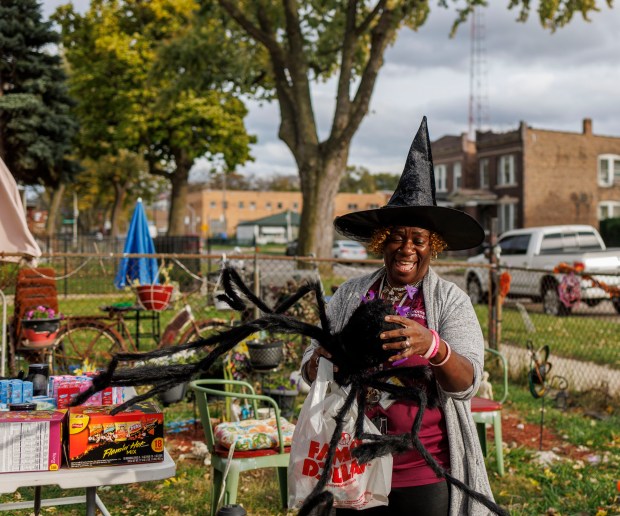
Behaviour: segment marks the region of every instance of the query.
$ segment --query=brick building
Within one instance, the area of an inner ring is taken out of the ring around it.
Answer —
[[[190,192],[187,197],[188,211],[188,222],[187,232],[204,236],[217,236],[224,233],[230,236],[235,235],[237,225],[242,222],[252,221],[287,211],[301,213],[303,204],[301,192],[221,190],[202,189]],[[334,208],[334,216],[342,215],[351,211],[371,209],[385,205],[391,193],[378,192],[370,194],[340,193],[336,196]]]
[[[475,142],[468,140],[466,136],[445,136],[432,143],[438,204],[461,208],[474,216],[488,231],[492,217],[498,217],[500,232],[514,228],[544,225],[577,223],[588,224],[598,227],[600,219],[620,217],[620,137],[593,135],[591,119],[584,119],[581,133],[564,132],[531,128],[522,122],[518,129],[504,133],[488,132],[477,132]]]

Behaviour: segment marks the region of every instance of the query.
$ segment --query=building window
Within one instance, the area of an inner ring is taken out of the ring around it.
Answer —
[[[462,174],[462,167],[460,162],[454,164],[453,169],[453,191],[457,191],[460,190],[461,186]]]
[[[500,234],[506,231],[514,229],[516,225],[515,222],[515,214],[516,212],[514,203],[507,203],[501,204],[498,207],[499,230]]]
[[[506,155],[500,157],[499,163],[497,183],[500,186],[516,185],[515,176],[514,155]]]
[[[479,182],[480,188],[489,188],[490,184],[489,179],[490,176],[489,171],[489,160],[486,158],[480,160],[479,165]]]
[[[297,202],[293,202],[292,206],[293,210],[296,210],[296,212],[299,208],[299,203]]]
[[[228,201],[223,201],[222,203],[222,207],[223,209],[227,209],[228,207]]]
[[[437,165],[435,169],[435,174],[436,192],[447,192],[447,172],[446,165]]]
[[[215,209],[217,205],[216,201],[210,201],[210,207],[211,209]]]
[[[367,205],[367,209],[378,209],[380,206],[378,204],[374,203],[370,203]]]
[[[355,203],[350,203],[348,204],[347,205],[347,209],[353,211],[358,209],[358,205]]]
[[[271,210],[272,208],[272,203],[267,201],[265,205],[266,209]]]
[[[249,204],[249,209],[252,210],[256,210],[256,203],[253,201],[252,200]]]
[[[613,185],[615,181],[620,183],[620,155],[606,154],[604,155],[599,155],[598,160],[598,181],[600,186],[605,187],[609,187]]]
[[[282,202],[278,202],[277,205],[277,209],[281,209],[283,208],[283,204]]]
[[[244,201],[239,201],[238,204],[238,208],[240,209],[244,209]]]
[[[620,217],[620,202],[616,201],[603,201],[598,204],[598,220],[604,220],[609,218],[613,218]]]

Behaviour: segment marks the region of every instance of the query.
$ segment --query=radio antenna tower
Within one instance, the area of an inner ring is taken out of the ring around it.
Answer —
[[[470,89],[469,106],[468,135],[470,140],[475,140],[475,131],[490,127],[489,103],[487,85],[488,78],[486,53],[485,36],[486,31],[484,21],[484,16],[481,8],[477,7],[472,12],[470,28]]]

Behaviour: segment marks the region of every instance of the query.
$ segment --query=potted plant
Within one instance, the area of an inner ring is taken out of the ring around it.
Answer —
[[[298,392],[297,384],[295,380],[290,378],[290,374],[285,372],[278,372],[266,376],[262,386],[262,392],[275,400],[279,407],[283,417],[289,418],[293,415],[295,407],[295,403]]]
[[[178,365],[194,363],[200,360],[201,354],[192,349],[176,352],[174,355],[150,359],[146,361],[141,361],[136,363],[137,366],[149,366]],[[157,395],[160,401],[165,406],[178,402],[184,399],[187,389],[188,382],[182,382]]]
[[[251,340],[247,342],[250,364],[253,369],[259,371],[266,371],[274,369],[278,367],[282,360],[284,355],[283,347],[284,341],[276,336],[266,335],[255,340]]]
[[[21,321],[23,331],[23,335],[26,339],[23,343],[24,347],[37,348],[46,347],[53,343],[58,333],[60,325],[60,320],[64,317],[49,307],[39,305],[34,309],[27,311]]]
[[[141,306],[146,310],[161,311],[167,308],[170,302],[174,288],[170,280],[170,271],[172,264],[167,266],[163,263],[159,271],[159,275],[162,281],[158,283],[143,285],[139,285],[139,280],[134,280],[138,283],[134,285]]]

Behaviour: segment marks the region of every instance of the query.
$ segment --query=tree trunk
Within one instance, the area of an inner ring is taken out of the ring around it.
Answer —
[[[188,188],[189,173],[192,163],[187,159],[184,152],[180,151],[175,153],[176,169],[169,177],[172,186],[170,200],[170,204],[167,236],[181,236],[185,234],[185,226],[184,221]]]
[[[331,257],[331,248],[333,236],[334,202],[338,189],[341,176],[346,168],[349,147],[329,156],[322,156],[319,149],[316,156],[308,160],[313,166],[307,163],[299,163],[299,170],[302,186],[303,207],[301,217],[301,226],[306,231],[301,231],[298,249],[301,256],[313,252],[319,257]]]
[[[111,221],[110,236],[115,237],[119,236],[119,223],[123,208],[123,205],[127,194],[125,186],[117,182],[113,182],[114,190],[115,194],[111,214]]]
[[[45,231],[48,239],[51,243],[53,237],[56,232],[58,214],[60,209],[65,190],[65,184],[59,183],[57,187],[52,190]],[[50,248],[48,251],[52,251]]]

